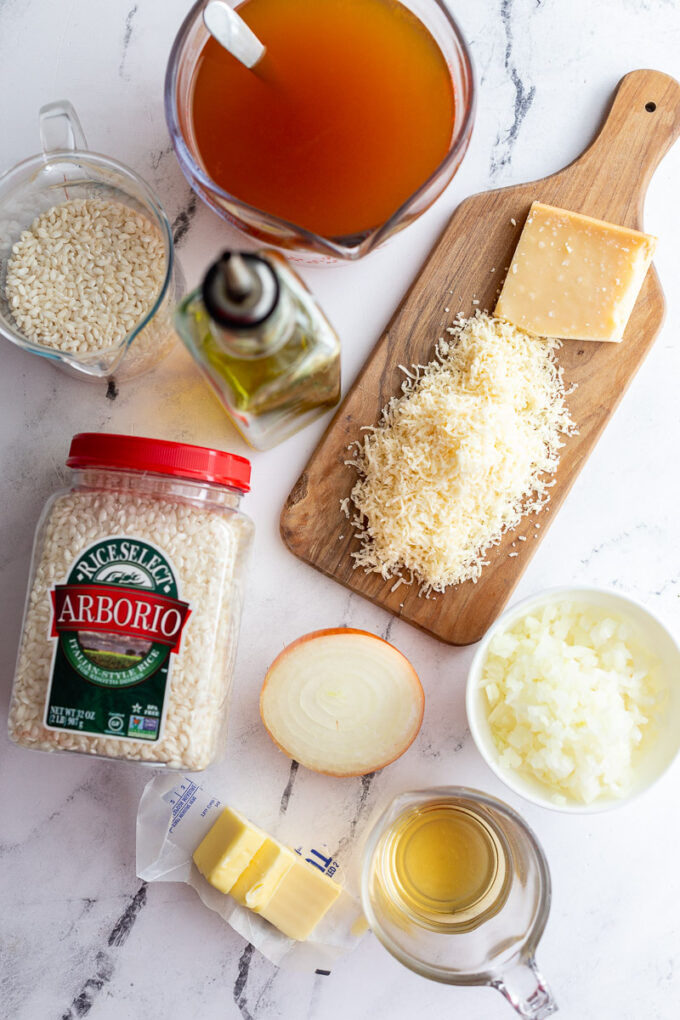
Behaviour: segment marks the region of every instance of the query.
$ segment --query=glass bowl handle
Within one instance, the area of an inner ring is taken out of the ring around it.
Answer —
[[[492,986],[502,993],[518,1014],[526,1020],[543,1020],[558,1011],[557,1005],[544,979],[538,969],[533,957],[518,963],[503,973],[501,977],[491,982]]]
[[[64,100],[50,103],[41,107],[39,113],[39,123],[41,143],[43,154],[47,156],[56,152],[71,152],[88,150],[87,142],[80,121],[72,104],[68,101]]]

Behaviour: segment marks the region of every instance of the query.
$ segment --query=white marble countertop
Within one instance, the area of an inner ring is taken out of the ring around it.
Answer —
[[[276,971],[181,884],[144,885],[135,876],[135,812],[148,771],[74,756],[31,753],[9,744],[3,730],[1,779],[2,1015],[12,1020],[161,1018],[327,1020],[456,1016],[472,1020],[510,1020],[511,1008],[489,988],[454,989],[427,982],[399,966],[371,936],[328,977]],[[323,420],[277,449],[254,457],[253,491],[243,504],[258,526],[238,661],[227,757],[209,779],[243,808],[254,783],[278,801],[289,780],[290,764],[271,744],[258,721],[257,698],[263,673],[280,648],[303,632],[325,626],[352,625],[385,634],[414,662],[427,692],[424,728],[409,754],[368,783],[320,779],[299,771],[290,796],[312,796],[322,782],[345,784],[348,825],[361,826],[374,808],[398,790],[442,783],[471,784],[503,797],[522,812],[545,845],[552,869],[555,900],[537,957],[567,1020],[672,1020],[680,1008],[679,764],[640,800],[605,816],[573,817],[541,810],[510,794],[482,764],[467,730],[462,694],[472,650],[447,647],[400,622],[295,560],[281,544],[277,523],[281,504],[326,425]],[[344,347],[344,386],[348,386],[454,206],[473,191],[539,177],[569,162],[591,138],[617,80],[633,67],[655,67],[680,77],[680,3],[674,0],[455,0],[453,6],[472,46],[480,82],[478,119],[469,154],[449,190],[420,221],[362,264],[302,271],[341,334]],[[0,170],[38,150],[37,110],[45,102],[68,97],[76,106],[92,149],[116,156],[150,179],[174,222],[180,257],[190,284],[234,234],[191,195],[170,148],[162,110],[162,82],[169,46],[188,5],[187,0],[0,1]],[[656,264],[667,295],[668,316],[662,332],[520,584],[517,599],[549,585],[574,582],[611,585],[642,600],[677,629],[680,615],[680,544],[677,538],[680,345],[679,145],[660,166],[648,192],[645,226],[661,238]],[[46,496],[66,480],[64,461],[71,435],[80,430],[127,431],[246,451],[181,348],[154,373],[121,387],[116,400],[107,399],[105,386],[78,383],[3,341],[0,380],[1,441],[2,711],[6,710],[17,645],[34,525]]]

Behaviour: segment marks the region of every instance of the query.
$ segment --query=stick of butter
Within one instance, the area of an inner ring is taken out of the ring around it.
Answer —
[[[247,867],[230,891],[230,895],[243,905],[256,912],[261,912],[262,908],[269,902],[277,886],[299,858],[294,852],[268,837],[256,853]]]
[[[533,202],[495,309],[494,314],[533,334],[568,339],[620,342],[655,250],[656,238],[637,231],[566,210]]]
[[[288,937],[302,941],[307,938],[340,894],[340,886],[327,876],[308,863],[298,855],[294,854],[295,860],[292,867],[285,875],[274,891],[268,902],[259,908],[260,914]]]
[[[224,893],[229,893],[235,883],[250,863],[254,856],[267,839],[266,833],[254,826],[241,814],[227,807],[222,812],[194,853],[193,859],[198,869],[213,886]]]
[[[341,887],[312,865],[249,822],[246,818],[226,807],[194,853],[193,858],[198,868],[208,881],[223,893],[228,893],[242,905],[258,913],[288,937],[302,941],[307,938],[340,894]]]

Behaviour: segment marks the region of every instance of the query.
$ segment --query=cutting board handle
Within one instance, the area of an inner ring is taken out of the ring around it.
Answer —
[[[600,131],[593,143],[575,162],[572,169],[583,171],[585,189],[609,180],[609,187],[616,188],[619,194],[629,192],[630,196],[628,225],[634,226],[642,223],[642,207],[649,182],[658,164],[680,134],[680,83],[667,74],[653,70],[636,70],[625,75],[621,80],[614,95],[610,110]]]

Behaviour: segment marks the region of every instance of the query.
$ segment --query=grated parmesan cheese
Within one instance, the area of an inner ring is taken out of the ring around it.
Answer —
[[[451,338],[437,344],[434,361],[406,373],[401,396],[393,398],[383,411],[379,425],[356,442],[352,464],[360,475],[350,494],[355,513],[352,522],[362,547],[353,553],[354,565],[379,574],[386,579],[407,574],[406,584],[416,579],[425,595],[480,576],[486,549],[499,543],[503,532],[516,526],[523,514],[540,510],[549,499],[549,478],[556,470],[564,437],[577,431],[566,408],[562,374],[554,356],[559,340],[537,338],[480,311],[447,330]]]

